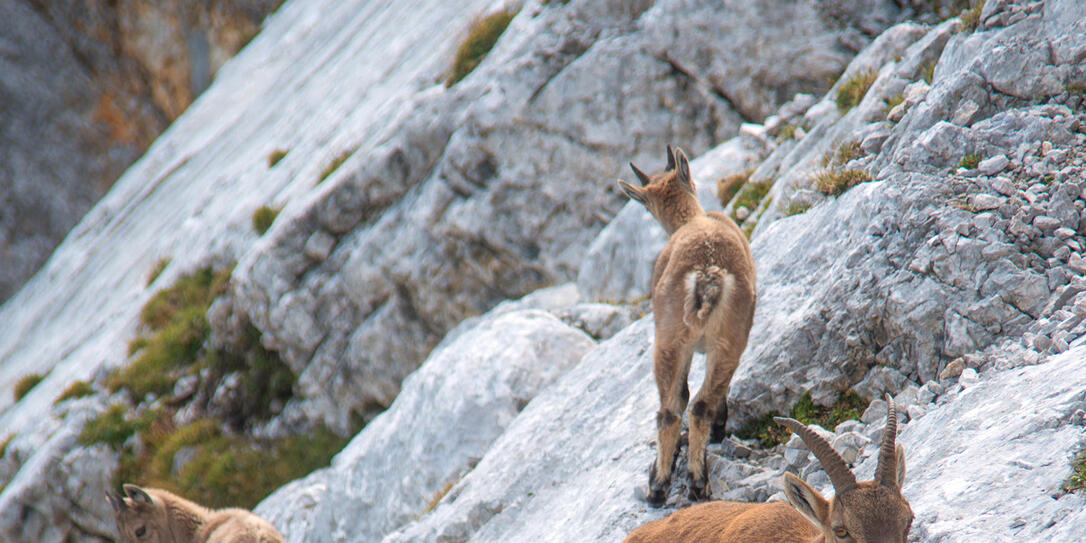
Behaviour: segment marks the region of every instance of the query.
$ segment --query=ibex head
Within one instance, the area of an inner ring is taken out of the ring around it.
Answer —
[[[146,491],[136,485],[126,484],[123,487],[128,498],[112,492],[105,493],[113,509],[118,529],[123,540],[132,543],[157,543],[167,541],[169,536],[165,529],[168,521],[163,505],[154,500]]]
[[[647,175],[631,162],[630,166],[640,182],[640,188],[621,180],[617,182],[626,195],[644,205],[662,225],[669,235],[673,233],[691,218],[703,212],[696,196],[696,190],[691,177],[688,160],[681,148],[674,151],[668,145],[667,150],[667,165],[664,172],[651,176]]]
[[[796,420],[775,416],[777,422],[790,428],[799,435],[819,460],[833,484],[836,494],[829,502],[817,491],[801,479],[790,473],[785,473],[783,480],[786,497],[793,507],[822,530],[826,542],[887,543],[904,543],[911,527],[914,513],[900,491],[905,474],[904,448],[899,444],[895,446],[896,434],[896,409],[892,399],[888,397],[888,418],[881,445],[874,481],[858,482],[846,463],[827,441]]]

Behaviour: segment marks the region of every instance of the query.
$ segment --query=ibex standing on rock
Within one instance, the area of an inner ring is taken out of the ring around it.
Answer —
[[[283,543],[284,539],[272,525],[249,511],[241,509],[210,510],[164,490],[149,488],[145,489],[132,484],[124,484],[127,498],[111,493],[105,494],[114,511],[117,526],[123,542],[132,543]]]
[[[782,482],[791,507],[783,503],[756,504],[719,501],[701,504],[680,510],[666,518],[641,526],[626,539],[626,543],[740,542],[751,543],[800,542],[813,543],[905,543],[914,515],[901,492],[905,471],[904,449],[896,444],[896,409],[890,399],[888,418],[881,445],[875,480],[858,483],[845,462],[827,441],[796,420],[777,417],[776,421],[796,431],[820,461],[837,493],[829,502],[816,490],[791,473],[785,473]]]
[[[658,507],[666,501],[678,445],[682,416],[689,400],[688,375],[694,350],[707,352],[707,376],[691,407],[689,430],[688,464],[691,500],[708,499],[710,494],[705,454],[707,442],[722,440],[727,419],[727,396],[731,379],[747,343],[756,301],[755,268],[750,248],[745,236],[731,218],[719,212],[706,213],[698,202],[687,159],[682,150],[669,148],[665,172],[650,177],[630,163],[641,184],[640,188],[619,180],[619,185],[629,197],[643,204],[665,229],[670,239],[656,261],[652,281],[652,302],[655,315],[654,373],[660,399],[660,409],[657,415],[658,437],[658,455],[650,470],[648,503]]]

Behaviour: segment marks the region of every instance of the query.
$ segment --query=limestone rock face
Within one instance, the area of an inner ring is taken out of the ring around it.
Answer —
[[[596,344],[585,334],[561,322],[553,314],[531,309],[501,310],[478,320],[473,327],[436,347],[426,364],[404,381],[403,390],[389,409],[371,422],[333,461],[333,465],[281,489],[263,502],[257,512],[288,533],[288,541],[340,541],[345,533],[353,539],[373,541],[422,514],[445,495],[461,476],[469,472],[531,399],[581,359],[581,355]]]
[[[57,244],[140,154],[208,85],[217,70],[258,32],[262,19],[279,5],[279,0],[234,0],[200,3],[177,0],[126,0],[118,2],[25,2],[6,0],[0,3],[0,46],[9,60],[0,74],[4,94],[0,141],[0,197],[6,211],[0,217],[0,302],[8,298],[41,266]]]

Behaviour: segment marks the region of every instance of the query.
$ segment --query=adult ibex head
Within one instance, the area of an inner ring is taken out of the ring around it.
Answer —
[[[827,441],[796,420],[778,417],[774,419],[796,432],[820,461],[835,489],[835,495],[830,501],[792,473],[785,473],[782,482],[790,505],[782,503],[759,504],[718,501],[701,504],[683,509],[666,518],[641,526],[626,539],[627,543],[735,542],[764,543],[791,541],[811,543],[905,543],[914,515],[901,490],[905,473],[904,449],[896,444],[896,411],[891,398],[886,428],[881,444],[874,481],[858,482],[846,463]]]

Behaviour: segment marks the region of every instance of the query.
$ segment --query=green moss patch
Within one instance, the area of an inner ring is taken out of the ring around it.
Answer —
[[[835,100],[838,109],[843,113],[848,111],[860,103],[877,77],[877,72],[872,69],[867,69],[852,74],[838,89]]]
[[[1064,490],[1068,492],[1077,492],[1086,490],[1086,448],[1083,448],[1076,456],[1072,463],[1072,472],[1070,476],[1063,486]]]
[[[750,172],[745,172],[726,176],[717,180],[717,196],[722,206],[726,206],[749,180]]]
[[[16,384],[14,388],[14,397],[15,401],[19,401],[45,378],[45,375],[39,374],[29,374],[20,379]]]
[[[208,267],[201,269],[190,275],[181,277],[171,286],[156,293],[142,309],[140,317],[141,323],[153,331],[163,329],[173,321],[176,316],[184,310],[195,307],[203,307],[205,312],[213,300],[226,290],[232,269],[216,271]]]
[[[809,392],[805,392],[798,402],[792,407],[788,416],[797,420],[806,425],[815,424],[832,431],[838,424],[847,420],[859,419],[870,402],[851,389],[839,395],[838,399],[831,406],[821,406],[814,403]],[[756,440],[761,448],[768,448],[786,442],[792,431],[774,422],[773,417],[781,415],[777,412],[772,412],[746,422],[735,435],[741,439]]]
[[[114,404],[97,418],[90,421],[84,426],[79,439],[80,444],[87,446],[102,442],[120,451],[125,442],[135,434],[148,428],[155,415],[154,412],[149,411],[137,416],[132,414],[133,409],[125,404]]]
[[[254,230],[260,235],[264,235],[274,222],[280,210],[266,206],[262,206],[253,212],[252,217],[252,225]]]
[[[54,402],[54,406],[66,400],[84,397],[93,394],[94,391],[92,386],[86,381],[79,380],[72,383],[68,386]]]
[[[976,169],[981,161],[981,157],[976,154],[968,154],[963,156],[959,163],[959,167],[965,169]]]
[[[457,50],[451,70],[447,80],[447,86],[452,86],[465,77],[479,65],[495,44],[516,14],[516,11],[502,11],[480,18],[475,19],[471,24],[468,35]]]
[[[287,155],[288,151],[277,149],[268,155],[268,169],[272,168],[275,166]]]
[[[748,182],[743,185],[736,196],[731,215],[732,219],[740,225],[743,221],[738,218],[735,211],[740,207],[745,207],[752,212],[752,217],[754,211],[766,196],[771,188],[773,183],[771,179],[758,182]]]

